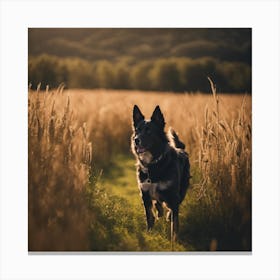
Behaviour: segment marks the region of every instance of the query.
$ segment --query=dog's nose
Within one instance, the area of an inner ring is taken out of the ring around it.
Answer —
[[[140,144],[140,140],[137,136],[134,140],[135,141],[135,145],[139,145]]]

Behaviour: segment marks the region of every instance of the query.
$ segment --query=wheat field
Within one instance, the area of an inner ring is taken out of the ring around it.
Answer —
[[[190,157],[192,179],[190,188],[180,211],[180,230],[178,242],[175,247],[175,251],[205,251],[212,250],[235,251],[251,251],[251,200],[252,186],[251,167],[252,163],[251,146],[251,95],[236,95],[216,93],[214,85],[212,85],[213,96],[200,93],[189,93],[183,94],[152,92],[104,90],[65,90],[61,87],[55,90],[37,91],[29,90],[28,97],[28,172],[28,242],[30,251],[170,251],[168,222],[158,221],[152,233],[146,233],[144,212],[136,183],[134,160],[130,151],[131,123],[133,105],[137,104],[148,119],[156,105],[160,105],[166,121],[166,128],[172,126],[186,145],[186,149]]]

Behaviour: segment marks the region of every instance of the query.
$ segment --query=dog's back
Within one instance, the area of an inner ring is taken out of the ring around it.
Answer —
[[[180,203],[182,202],[185,197],[186,193],[187,190],[189,186],[190,172],[190,167],[188,155],[186,151],[183,149],[185,149],[185,145],[179,138],[175,131],[171,128],[169,130],[169,137],[175,149],[175,151],[177,155],[177,167],[180,184],[180,190],[179,188],[180,196]]]

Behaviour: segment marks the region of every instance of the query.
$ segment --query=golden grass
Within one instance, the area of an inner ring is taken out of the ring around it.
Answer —
[[[85,125],[81,126],[73,117],[73,112],[70,108],[70,99],[62,97],[62,93],[58,91],[54,94],[47,93],[29,93],[28,135],[28,181],[29,179],[28,197],[29,217],[28,215],[29,231],[29,250],[85,250],[88,248],[87,223],[89,223],[89,215],[85,199],[84,189],[88,181],[89,171],[89,167],[91,160],[91,144],[88,140]]]
[[[29,91],[29,115],[28,119],[29,151],[29,250],[88,250],[88,231],[90,220],[94,219],[94,213],[88,209],[85,193],[91,171],[109,168],[112,157],[120,153],[130,153],[131,120],[133,104],[137,104],[148,119],[150,117],[155,106],[159,104],[168,126],[172,126],[186,145],[186,149],[190,155],[192,179],[192,189],[196,199],[217,210],[237,206],[242,216],[242,223],[247,224],[251,222],[251,96],[217,94],[212,84],[214,95],[161,93],[132,91],[88,90],[65,90],[59,89],[55,91]]]

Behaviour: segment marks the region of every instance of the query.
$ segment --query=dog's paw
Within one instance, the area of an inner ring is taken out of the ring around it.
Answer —
[[[166,214],[166,220],[168,223],[171,219],[171,210],[168,210]]]
[[[152,229],[154,225],[155,221],[155,217],[153,215],[149,220],[147,226],[147,230],[149,233]]]
[[[151,233],[152,231],[152,227],[149,227],[148,225],[147,229],[147,233]]]

